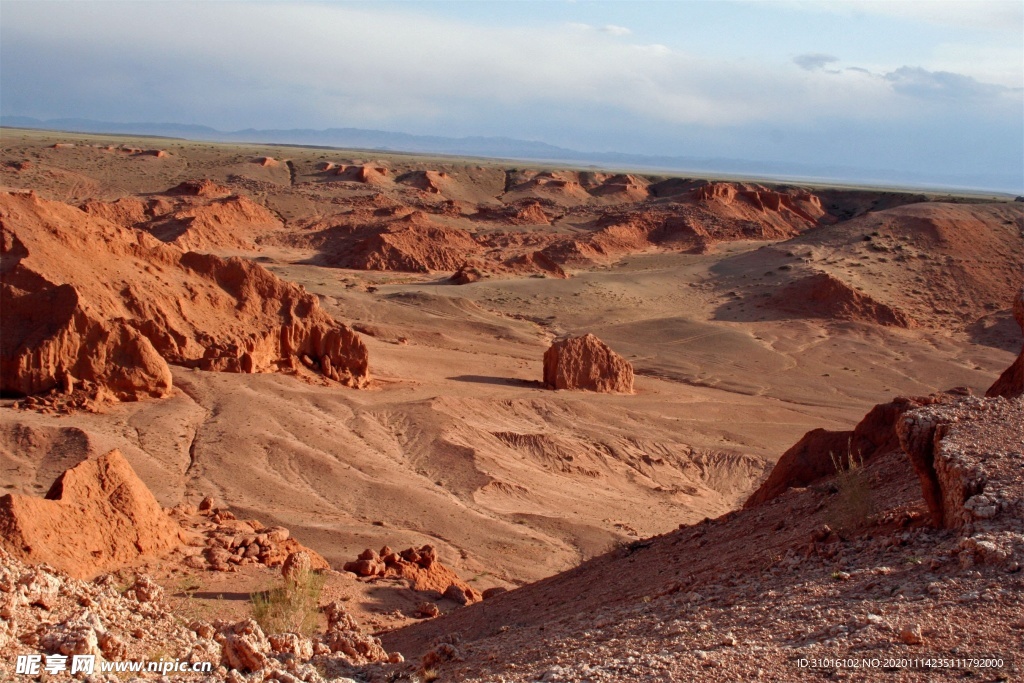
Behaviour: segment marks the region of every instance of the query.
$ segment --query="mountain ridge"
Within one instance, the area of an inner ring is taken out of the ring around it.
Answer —
[[[680,172],[745,175],[789,181],[826,181],[853,184],[886,185],[895,183],[915,188],[983,190],[1011,195],[1019,193],[1020,180],[995,174],[915,173],[890,169],[872,169],[836,164],[810,164],[784,161],[640,154],[620,152],[590,152],[555,146],[542,141],[524,140],[502,136],[478,136],[450,137],[347,127],[320,129],[262,129],[250,128],[234,131],[224,131],[198,124],[143,122],[118,123],[79,118],[40,119],[32,117],[0,115],[0,126],[80,133],[180,137],[193,140],[329,147],[424,154],[483,157],[524,161],[542,161],[588,165],[598,164]]]

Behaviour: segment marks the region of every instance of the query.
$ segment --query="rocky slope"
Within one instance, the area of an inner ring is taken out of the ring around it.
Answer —
[[[887,667],[891,680],[935,680],[936,676],[988,675],[1011,678],[1020,673],[1022,591],[1020,571],[1024,550],[1020,436],[1024,420],[1024,401],[960,397],[908,411],[899,421],[909,453],[898,448],[877,456],[851,479],[839,477],[810,488],[793,488],[769,502],[630,545],[570,571],[430,622],[384,635],[384,644],[413,657],[427,654],[439,637],[456,637],[456,652],[439,666],[443,679],[528,681],[707,680],[805,680],[810,673],[874,679],[890,659],[901,663]],[[937,482],[944,520],[936,529],[915,473],[923,446],[935,443],[934,465],[924,477]],[[848,657],[857,663],[855,670],[840,663]],[[947,662],[913,663],[923,657]]]
[[[0,669],[6,679],[15,680],[14,662],[18,655],[39,655],[39,672],[55,656],[64,657],[62,671],[47,680],[73,680],[68,674],[74,655],[93,655],[94,671],[87,680],[110,683],[122,680],[132,663],[167,662],[190,668],[173,670],[176,679],[210,682],[231,681],[304,681],[308,683],[353,683],[347,675],[375,662],[401,662],[401,656],[386,654],[378,639],[363,632],[341,602],[325,605],[326,626],[312,637],[293,633],[267,633],[252,619],[236,621],[194,619],[187,621],[169,605],[165,591],[146,574],[134,576],[125,589],[118,588],[119,578],[108,573],[91,582],[76,579],[44,565],[29,566],[0,548],[0,647],[5,653]],[[143,672],[131,680],[159,680],[159,667],[155,673]],[[210,666],[208,670],[191,671],[191,666]]]

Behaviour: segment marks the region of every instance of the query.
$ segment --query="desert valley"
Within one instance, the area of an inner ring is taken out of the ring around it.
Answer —
[[[71,673],[14,673],[16,655],[95,655],[98,661],[210,661],[210,672],[171,674],[168,680],[263,682],[379,681],[1016,680],[1024,671],[1024,359],[1024,202],[1011,196],[796,184],[337,149],[216,143],[3,129],[0,165],[0,484],[0,679],[65,680]],[[125,680],[98,669],[84,681]]]

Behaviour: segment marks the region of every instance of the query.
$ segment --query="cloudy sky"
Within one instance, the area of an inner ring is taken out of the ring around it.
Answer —
[[[1024,192],[1024,4],[1020,0],[947,2],[939,0],[695,1],[622,1],[323,2],[1,1],[0,11],[0,110],[5,115],[205,124],[219,129],[353,127],[449,136],[504,136],[534,140],[579,150],[829,164],[907,172],[907,177],[948,169],[950,174],[982,177],[991,188]]]

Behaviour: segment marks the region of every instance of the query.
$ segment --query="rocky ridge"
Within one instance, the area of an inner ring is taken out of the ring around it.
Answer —
[[[58,389],[70,394],[78,383],[89,383],[97,392],[101,387],[110,396],[124,400],[167,395],[172,387],[168,363],[209,370],[239,372],[295,371],[302,364],[346,385],[363,387],[368,381],[367,350],[354,332],[330,318],[320,307],[318,299],[251,262],[177,250],[137,230],[125,228],[61,203],[45,201],[33,193],[0,194],[0,218],[3,230],[2,253],[3,336],[1,392],[27,396]],[[82,253],[92,254],[89,260],[80,259]]]

